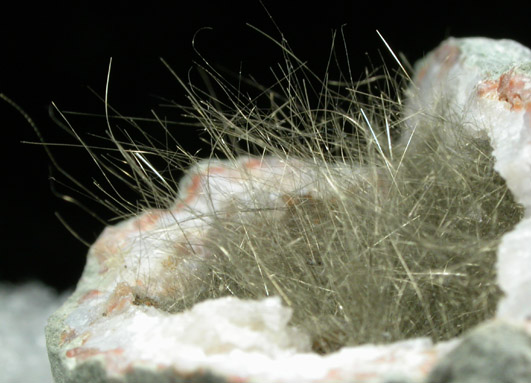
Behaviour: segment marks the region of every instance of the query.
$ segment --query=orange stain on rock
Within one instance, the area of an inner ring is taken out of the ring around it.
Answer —
[[[203,175],[199,174],[191,177],[191,184],[186,190],[186,196],[184,200],[186,204],[190,203],[193,199],[195,199],[198,193],[199,188],[200,188],[202,176]]]
[[[372,381],[377,380],[375,379],[379,377],[379,374],[375,372],[368,372],[364,373],[358,373],[354,374],[355,380],[353,381],[357,382]]]
[[[437,352],[433,350],[427,350],[422,353],[427,357],[426,359],[419,368],[419,370],[422,374],[427,375],[433,368],[439,356]]]
[[[108,356],[119,355],[123,354],[124,350],[121,348],[117,348],[105,351],[95,348],[76,347],[76,348],[71,349],[66,352],[66,356],[69,358],[76,358],[81,360],[85,360],[95,355],[99,355],[100,354]]]
[[[338,381],[342,378],[343,374],[342,375],[341,371],[336,368],[329,370],[327,374],[326,373],[325,381]]]
[[[134,300],[134,295],[132,289],[126,282],[122,282],[117,285],[112,294],[109,298],[106,305],[105,314],[107,315],[112,314],[116,314],[123,311],[127,306],[131,305]]]
[[[244,167],[250,169],[257,169],[262,167],[262,160],[255,158],[251,158],[244,163]]]
[[[428,70],[428,65],[424,64],[418,72],[415,78],[415,83],[419,83],[422,82],[422,81],[426,75]]]
[[[102,294],[102,292],[96,289],[92,289],[94,290],[90,290],[81,297],[78,302],[81,304],[82,303],[92,299]]]
[[[505,102],[510,105],[510,111],[518,111],[525,110],[527,114],[531,109],[531,84],[531,78],[519,74],[515,74],[512,70],[503,74],[496,80],[488,80],[481,83],[477,89],[477,95],[482,98],[496,99],[500,101]]]
[[[249,381],[249,379],[243,377],[235,376],[231,376],[226,380],[230,383],[245,383]]]
[[[456,46],[448,44],[445,44],[438,49],[435,53],[436,60],[442,64],[438,75],[440,79],[441,78],[448,73],[448,72],[456,63],[461,54],[461,50]]]
[[[508,102],[511,106],[511,110],[521,110],[528,107],[531,103],[531,88],[526,90],[526,84],[531,82],[531,79],[530,79],[518,74],[515,74],[511,71],[502,75],[499,80],[499,85],[497,89],[500,101]]]
[[[134,220],[133,224],[134,228],[140,231],[144,231],[152,229],[154,225],[158,222],[163,213],[163,210],[158,209],[156,210],[152,210],[148,211],[141,215],[138,219]]]
[[[69,329],[71,330],[66,330],[61,333],[59,345],[62,346],[66,343],[68,343],[78,336],[75,330],[73,329]]]
[[[108,270],[104,264],[107,259],[119,253],[123,247],[123,244],[128,242],[128,236],[132,233],[131,227],[122,225],[116,227],[110,226],[106,227],[95,243],[91,246],[90,252],[98,261],[102,266],[102,270],[100,270],[100,274]]]
[[[498,87],[499,81],[489,80],[485,81],[484,81],[478,85],[477,90],[477,95],[482,98],[486,98],[490,95],[494,93]]]

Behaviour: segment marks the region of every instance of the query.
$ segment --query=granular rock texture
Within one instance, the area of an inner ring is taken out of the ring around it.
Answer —
[[[427,379],[427,383],[473,383],[477,382],[488,383],[497,383],[501,382],[522,383],[531,382],[531,336],[523,330],[501,322],[494,322],[479,327],[463,338],[460,344],[443,358],[432,371]]]

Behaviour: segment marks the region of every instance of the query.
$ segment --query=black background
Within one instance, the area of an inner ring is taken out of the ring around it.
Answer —
[[[331,1],[310,3],[295,1],[262,1],[273,18],[274,24],[260,1],[250,0],[243,2],[200,1],[192,2],[144,2],[144,6],[116,0],[100,7],[91,2],[58,6],[45,1],[37,5],[12,4],[2,14],[0,56],[0,91],[16,102],[36,123],[47,142],[67,142],[69,137],[49,118],[49,108],[52,101],[62,110],[103,114],[105,108],[88,87],[100,95],[104,92],[110,56],[113,60],[109,103],[124,115],[150,117],[150,109],[156,109],[163,96],[185,104],[184,92],[158,58],[163,57],[178,75],[184,77],[200,58],[191,45],[195,35],[195,48],[213,65],[234,73],[253,76],[265,84],[273,83],[270,68],[282,61],[280,48],[245,24],[250,24],[278,39],[277,24],[297,56],[304,61],[318,74],[324,73],[334,30],[344,29],[351,67],[355,75],[361,74],[365,67],[381,64],[380,53],[391,63],[388,52],[375,31],[380,31],[395,52],[403,52],[412,62],[427,53],[446,37],[483,36],[495,38],[511,38],[531,47],[529,28],[529,6],[521,7],[514,3],[504,8],[489,8],[483,1],[481,6],[457,2],[426,2],[420,3],[394,2],[393,6],[380,2]],[[2,130],[2,188],[7,196],[3,198],[0,279],[15,282],[38,279],[59,289],[70,287],[77,281],[83,267],[87,248],[69,233],[54,215],[57,211],[86,241],[93,242],[103,227],[87,214],[53,195],[48,177],[55,174],[42,147],[24,143],[37,141],[37,136],[19,113],[2,101],[0,107],[0,126]],[[53,148],[61,165],[90,187],[94,165],[83,149]],[[81,132],[92,129],[100,132],[106,128],[104,119],[76,118],[76,129]],[[178,136],[182,144],[194,152],[200,146],[192,130],[183,130]],[[109,212],[103,210],[97,213],[110,218]]]

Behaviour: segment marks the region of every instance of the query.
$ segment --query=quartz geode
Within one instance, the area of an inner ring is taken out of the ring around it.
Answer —
[[[410,116],[408,125],[413,133],[417,121],[431,115],[458,115],[470,132],[486,133],[492,146],[497,170],[526,212],[524,219],[502,239],[497,256],[497,278],[505,297],[499,301],[495,323],[472,332],[468,337],[434,344],[424,337],[382,346],[370,345],[348,348],[323,356],[311,352],[308,336],[288,325],[292,310],[283,306],[277,297],[252,302],[231,297],[205,301],[184,312],[174,314],[156,308],[167,298],[182,293],[182,300],[191,299],[203,290],[196,276],[203,272],[207,234],[214,215],[221,220],[231,197],[251,198],[257,209],[269,208],[272,214],[290,195],[321,196],[326,192],[321,179],[297,160],[243,157],[233,161],[212,161],[198,164],[181,182],[179,198],[169,210],[151,210],[106,229],[89,251],[86,268],[74,294],[49,320],[45,331],[53,375],[57,383],[106,382],[200,382],[249,381],[274,382],[385,381],[389,379],[423,379],[432,371],[428,382],[473,382],[476,376],[486,382],[485,368],[518,368],[500,373],[507,382],[531,382],[531,348],[529,338],[531,331],[531,192],[531,51],[514,41],[468,38],[447,40],[417,65],[415,83],[410,89],[405,113]],[[257,180],[263,180],[263,187],[256,188]],[[441,99],[449,100],[441,110]]]

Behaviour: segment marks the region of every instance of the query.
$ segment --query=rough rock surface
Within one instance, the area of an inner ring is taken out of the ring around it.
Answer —
[[[46,332],[48,351],[54,377],[57,383],[108,382],[369,382],[421,381],[427,376],[430,383],[483,381],[486,366],[507,382],[530,382],[531,284],[531,163],[531,51],[513,41],[473,38],[447,40],[418,65],[409,105],[411,132],[415,129],[417,119],[437,115],[458,116],[471,131],[486,132],[490,137],[496,159],[496,168],[505,179],[514,196],[526,209],[526,218],[503,238],[498,254],[498,281],[506,296],[498,306],[497,323],[473,331],[468,337],[433,345],[428,339],[415,339],[383,346],[368,345],[343,349],[326,357],[311,353],[308,338],[288,325],[291,313],[276,297],[254,302],[228,298],[202,302],[184,313],[169,314],[149,305],[162,302],[179,292],[184,299],[201,291],[196,276],[201,275],[206,254],[202,245],[212,217],[223,219],[227,204],[236,202],[259,207],[274,207],[282,204],[287,194],[320,195],[325,192],[318,177],[296,160],[241,158],[235,162],[210,161],[193,168],[181,183],[181,194],[173,207],[167,210],[152,210],[105,230],[89,252],[86,268],[74,294],[49,320]],[[510,371],[498,372],[506,366],[511,366]],[[442,97],[451,102],[440,103]]]
[[[426,383],[497,383],[501,382],[522,383],[531,382],[531,336],[521,329],[502,322],[495,322],[480,326],[465,337],[455,349],[443,358],[431,372]]]

